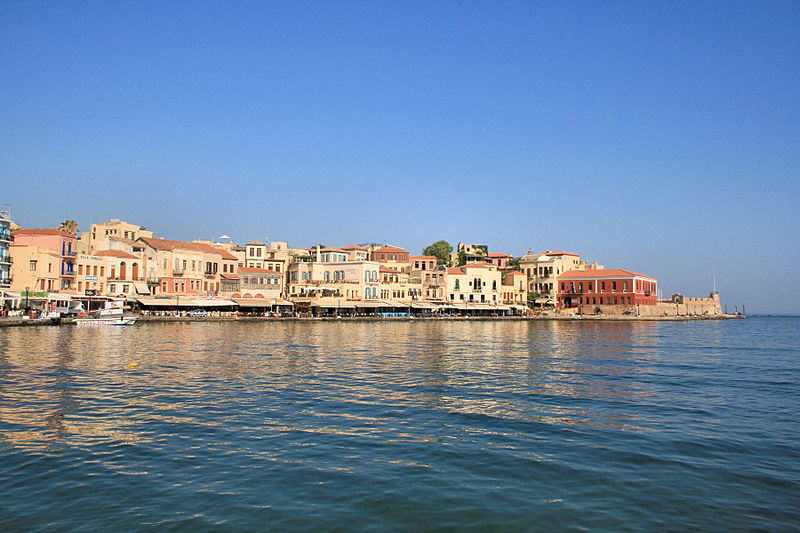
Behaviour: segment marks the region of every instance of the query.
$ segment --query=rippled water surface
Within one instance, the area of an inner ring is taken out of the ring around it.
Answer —
[[[800,528],[800,318],[752,318],[742,321],[664,322],[583,322],[459,321],[201,323],[138,324],[128,328],[29,327],[0,329],[0,530],[68,529],[99,530],[431,529],[616,530],[783,530]]]

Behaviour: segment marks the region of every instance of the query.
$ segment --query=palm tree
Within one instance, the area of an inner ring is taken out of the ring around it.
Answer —
[[[58,229],[65,232],[75,235],[77,235],[79,229],[78,224],[75,220],[69,219],[61,223]]]

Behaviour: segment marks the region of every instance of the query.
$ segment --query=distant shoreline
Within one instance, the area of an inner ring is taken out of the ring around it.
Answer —
[[[214,322],[280,322],[293,321],[346,322],[387,322],[410,321],[568,321],[572,322],[603,321],[639,322],[650,321],[685,321],[745,319],[746,315],[688,316],[622,316],[585,315],[581,316],[540,316],[530,317],[512,316],[498,317],[476,316],[410,317],[338,317],[262,317],[258,316],[236,317],[203,317],[205,318],[167,316],[163,317],[139,317],[136,323],[191,323]],[[53,326],[49,318],[33,319],[24,319],[16,317],[7,317],[0,319],[0,327]],[[65,326],[74,326],[74,319],[63,318],[60,325]]]

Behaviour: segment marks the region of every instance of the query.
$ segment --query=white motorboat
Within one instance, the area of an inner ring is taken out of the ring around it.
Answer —
[[[136,321],[138,317],[134,315],[124,316],[124,308],[119,306],[116,302],[107,302],[105,307],[89,314],[90,316],[79,317],[75,319],[75,323],[82,326],[93,325],[113,325],[122,326],[133,325]]]

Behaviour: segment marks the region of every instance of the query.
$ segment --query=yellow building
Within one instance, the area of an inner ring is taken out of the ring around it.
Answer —
[[[446,287],[447,301],[454,304],[465,303],[482,303],[496,305],[501,303],[501,274],[495,265],[484,263],[470,263],[460,267],[453,267],[448,269],[446,279]]]
[[[81,254],[90,254],[102,250],[109,249],[109,246],[103,242],[110,237],[115,237],[135,241],[141,237],[153,238],[153,232],[146,230],[145,226],[134,225],[118,219],[112,219],[107,222],[92,224],[89,232],[83,232],[80,237],[78,244],[78,249]]]
[[[514,306],[521,308],[527,307],[527,297],[528,289],[527,276],[525,273],[517,271],[506,272],[503,280],[502,289],[502,296],[501,300],[503,304]]]
[[[11,290],[21,292],[27,290],[41,292],[47,292],[58,291],[60,287],[60,277],[61,255],[57,250],[42,247],[16,244],[10,244],[9,249],[13,262],[11,266]]]
[[[602,265],[589,264],[581,259],[578,254],[561,251],[546,251],[548,252],[533,254],[529,253],[520,258],[520,269],[527,275],[528,285],[528,290],[538,295],[536,303],[543,304],[555,304],[557,292],[556,280],[558,276],[568,271],[582,271],[588,268],[595,269],[602,269]]]

